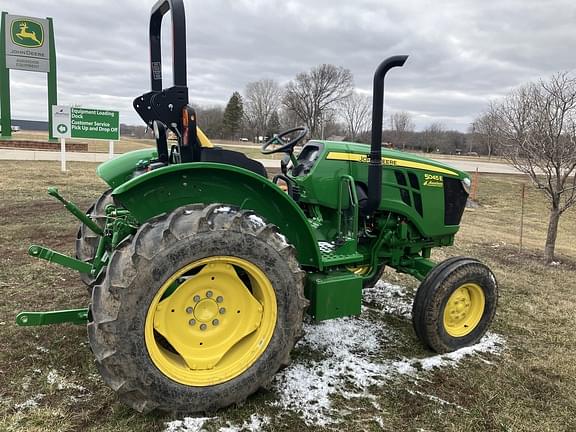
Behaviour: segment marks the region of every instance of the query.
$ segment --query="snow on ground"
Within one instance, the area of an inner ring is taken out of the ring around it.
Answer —
[[[205,431],[204,426],[207,421],[216,419],[217,417],[186,417],[182,420],[177,420],[166,423],[164,432],[201,432]],[[259,416],[255,414],[252,414],[249,420],[245,421],[240,425],[235,425],[229,422],[227,426],[219,428],[219,432],[258,432],[262,431],[263,427],[270,423],[270,418],[266,416]]]
[[[412,297],[407,292],[407,288],[402,286],[392,284],[379,280],[373,288],[367,288],[363,290],[363,296],[364,302],[370,305],[374,308],[384,313],[401,317],[411,319],[412,301]]]
[[[345,399],[364,398],[377,408],[377,388],[403,376],[419,379],[425,372],[439,368],[458,367],[467,357],[474,357],[487,363],[481,354],[499,354],[504,348],[505,340],[497,334],[489,333],[476,345],[445,354],[414,358],[391,356],[387,347],[402,336],[396,327],[382,320],[374,319],[368,312],[359,317],[348,317],[304,325],[305,335],[296,347],[300,352],[312,354],[297,359],[287,368],[277,374],[273,387],[278,399],[268,404],[287,413],[295,413],[309,426],[323,426],[339,423],[344,415],[333,405],[333,397],[338,396]],[[405,287],[379,281],[374,288],[364,290],[364,310],[397,316],[407,320],[411,318],[412,296]],[[201,432],[204,423],[211,418],[186,418],[167,423],[166,432]],[[240,426],[230,425],[220,428],[220,432],[228,432],[260,430],[268,424],[269,418],[254,414]],[[416,391],[420,395],[436,402],[441,406],[450,405],[458,406],[435,396]],[[385,422],[380,415],[370,419],[381,425]]]
[[[20,411],[28,409],[33,409],[37,407],[40,400],[44,398],[45,394],[40,393],[20,404],[17,404],[13,407],[18,411]]]
[[[81,391],[82,392],[86,391],[85,387],[75,384],[69,381],[65,378],[60,375],[54,368],[48,372],[47,379],[47,383],[52,386],[54,386],[59,390],[64,390],[68,389]]]

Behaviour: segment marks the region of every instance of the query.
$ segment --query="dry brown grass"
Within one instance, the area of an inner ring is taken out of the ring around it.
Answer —
[[[516,247],[520,177],[483,176],[479,191],[481,207],[466,212],[456,246],[435,251],[436,260],[451,255],[471,255],[481,259],[494,269],[502,291],[494,331],[505,337],[507,348],[503,355],[489,358],[490,363],[471,358],[458,368],[447,368],[426,374],[421,380],[400,379],[374,391],[381,410],[365,400],[335,400],[348,411],[344,423],[334,429],[350,431],[383,430],[376,424],[365,419],[379,414],[387,431],[576,431],[576,336],[574,329],[576,258],[574,212],[565,215],[560,227],[558,249],[561,253],[561,265],[548,267],[540,259],[546,217],[544,201],[537,191],[529,189],[526,211],[526,252],[519,254]],[[37,310],[84,306],[90,301],[76,273],[27,257],[26,252],[29,243],[42,243],[71,253],[77,224],[61,206],[52,202],[44,192],[48,185],[58,186],[63,193],[86,208],[106,186],[94,176],[95,164],[70,163],[70,172],[61,175],[57,162],[0,162],[0,245],[0,288],[3,300],[0,304],[0,431],[160,431],[169,417],[139,415],[119,404],[112,391],[103,385],[94,366],[83,326],[68,325],[24,328],[14,325],[14,316],[22,309]],[[244,405],[221,412],[207,430],[215,430],[229,422],[240,424],[254,412],[271,416],[270,430],[287,431],[326,430],[320,427],[307,427],[297,415],[282,414],[267,403],[275,398],[274,393],[263,391],[250,398]],[[399,340],[381,354],[390,356],[426,355],[414,336],[410,322],[391,316],[382,318],[397,330]],[[60,389],[47,381],[50,371],[55,371],[69,383],[86,389],[74,387]],[[414,288],[417,284],[413,279],[387,271],[384,278]],[[442,405],[413,391],[420,390],[460,406]],[[17,406],[39,394],[43,395],[34,409]],[[296,358],[306,358],[308,353],[297,350]]]

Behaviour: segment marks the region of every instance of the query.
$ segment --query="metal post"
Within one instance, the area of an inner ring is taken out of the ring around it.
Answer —
[[[49,71],[47,75],[48,93],[48,111],[49,115],[48,120],[48,131],[49,141],[57,142],[56,138],[53,136],[52,125],[52,116],[50,115],[52,112],[52,105],[57,105],[57,83],[56,62],[55,41],[54,36],[53,19],[48,17],[49,31],[49,53],[50,57],[49,64]]]
[[[114,142],[115,141],[111,140],[109,142],[109,159],[113,159],[114,155]]]
[[[524,215],[525,193],[525,183],[522,184],[521,193],[521,208],[520,229],[519,248],[519,252],[522,252],[523,242],[523,235]]]
[[[5,29],[7,12],[2,12],[0,28],[0,117],[1,137],[11,137],[11,120],[10,93],[9,70],[6,66],[6,44],[5,39],[6,31]]]
[[[65,142],[65,138],[61,138],[60,140],[61,146],[61,170],[62,172],[66,172],[66,153]]]

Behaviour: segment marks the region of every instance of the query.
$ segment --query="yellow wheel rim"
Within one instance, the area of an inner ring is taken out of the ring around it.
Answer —
[[[226,382],[240,375],[252,365],[266,349],[274,332],[277,315],[276,297],[272,284],[261,269],[247,260],[229,256],[214,256],[191,263],[178,271],[165,282],[154,297],[147,312],[145,327],[145,342],[150,357],[157,368],[170,379],[188,386],[207,386]]]
[[[484,312],[485,304],[485,298],[484,293],[481,287],[474,283],[469,283],[461,286],[454,291],[449,298],[444,309],[443,320],[444,327],[447,333],[453,337],[462,337],[467,335],[473,331],[479,323]]]

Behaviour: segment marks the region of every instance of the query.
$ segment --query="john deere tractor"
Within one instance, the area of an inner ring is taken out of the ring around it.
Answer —
[[[452,245],[469,195],[470,176],[445,164],[381,147],[384,78],[390,69],[403,66],[408,56],[389,57],[377,67],[374,77],[371,145],[317,140],[304,141],[308,131],[303,127],[285,131],[263,144],[262,153],[285,153],[280,174],[271,177],[261,163],[237,152],[214,147],[197,126],[197,116],[189,101],[187,83],[185,17],[183,0],[160,0],[152,9],[150,22],[151,90],[135,99],[134,108],[155,134],[157,148],[132,151],[100,165],[96,173],[110,186],[87,212],[81,211],[52,188],[48,191],[80,220],[75,259],[40,246],[30,246],[29,254],[78,271],[92,293],[89,308],[60,311],[19,313],[16,322],[22,326],[64,322],[87,323],[89,342],[102,378],[126,404],[143,413],[155,409],[184,412],[210,411],[241,401],[272,380],[277,370],[289,363],[291,350],[301,334],[305,311],[316,321],[361,314],[362,288],[373,286],[387,267],[421,280],[413,305],[414,331],[426,346],[440,354],[479,342],[494,317],[497,300],[497,281],[488,267],[473,258],[455,257],[437,264],[430,259],[432,248]],[[173,37],[173,87],[163,88],[160,33],[163,16],[170,11]],[[170,146],[167,136],[170,130],[178,139]]]

